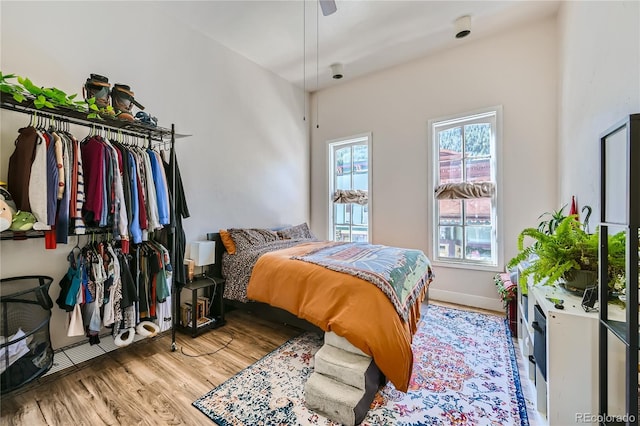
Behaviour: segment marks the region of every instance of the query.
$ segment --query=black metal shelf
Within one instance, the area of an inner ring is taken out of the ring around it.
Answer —
[[[31,230],[27,231],[14,231],[6,230],[1,232],[0,233],[0,240],[23,240],[37,238],[44,238],[44,231]]]
[[[196,290],[212,286],[213,285],[222,285],[226,281],[222,278],[216,277],[203,276],[205,277],[198,277],[193,281],[184,285],[184,289],[192,290]]]
[[[17,112],[35,114],[47,118],[53,118],[73,124],[87,127],[108,128],[118,131],[123,134],[138,137],[145,137],[159,141],[165,141],[171,137],[172,130],[167,128],[152,126],[136,121],[121,120],[107,116],[102,119],[103,120],[87,118],[89,111],[81,111],[65,107],[58,107],[54,109],[45,107],[39,109],[35,107],[34,98],[28,98],[22,102],[18,102],[11,96],[5,93],[1,93],[0,100],[2,109],[12,110]]]
[[[188,324],[181,324],[181,317],[176,323],[176,328],[190,334],[194,338],[205,331],[217,328],[226,324],[224,313],[224,303],[223,296],[225,279],[213,276],[196,277],[192,282],[186,284],[182,289],[191,291],[191,297],[192,321]],[[206,322],[198,323],[198,319],[195,314],[197,301],[198,291],[206,291],[212,287],[214,291],[209,291],[209,306],[204,314]],[[180,310],[181,303],[180,290],[176,291],[176,310]],[[217,300],[216,306],[213,306]]]
[[[17,241],[38,238],[44,238],[46,231],[33,229],[26,231],[15,231],[7,230],[0,232],[0,240],[12,240]],[[93,234],[107,234],[113,231],[112,227],[85,227],[85,234],[77,234],[69,231],[68,237],[90,236]]]
[[[609,229],[623,228],[626,233],[626,292],[625,321],[609,320],[607,304],[600,304],[599,323],[599,381],[600,385],[599,406],[599,415],[604,419],[601,424],[612,425],[617,424],[638,425],[638,352],[640,345],[638,314],[638,262],[638,246],[640,218],[640,171],[637,166],[640,162],[640,113],[627,116],[600,136],[600,201],[599,258],[599,300],[606,300],[609,286],[609,246]],[[625,404],[626,418],[621,422],[616,419],[608,420],[609,416],[609,385],[608,344],[609,332],[625,344]]]

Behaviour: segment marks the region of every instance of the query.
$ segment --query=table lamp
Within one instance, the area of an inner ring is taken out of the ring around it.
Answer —
[[[190,258],[193,259],[195,266],[204,267],[215,263],[215,241],[197,241],[190,243]],[[202,272],[202,277],[206,277],[206,273],[203,267]]]

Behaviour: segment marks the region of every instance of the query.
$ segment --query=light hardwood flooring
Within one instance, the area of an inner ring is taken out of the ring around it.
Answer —
[[[259,359],[302,331],[296,328],[259,319],[241,311],[232,311],[227,316],[227,323],[224,327],[204,333],[195,338],[176,332],[177,351],[171,352],[171,332],[151,339],[145,339],[88,361],[81,365],[39,379],[35,382],[2,397],[0,401],[0,424],[5,425],[180,425],[212,425],[211,421],[190,404],[195,400]],[[195,357],[187,356],[214,353],[232,339],[227,347],[214,354]]]
[[[43,377],[28,385],[1,397],[0,402],[0,424],[5,425],[161,425],[212,425],[211,421],[190,404],[195,400],[267,354],[291,338],[302,333],[301,329],[260,319],[238,310],[227,313],[227,325],[205,333],[195,338],[176,332],[177,351],[171,352],[171,332],[153,338],[143,340],[90,360],[80,365]],[[449,304],[431,302],[436,304],[502,315],[493,311],[486,311]]]

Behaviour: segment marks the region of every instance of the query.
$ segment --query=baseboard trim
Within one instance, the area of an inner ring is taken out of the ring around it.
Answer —
[[[479,308],[484,309],[502,312],[504,309],[501,300],[485,297],[454,292],[433,288],[429,288],[429,299]]]

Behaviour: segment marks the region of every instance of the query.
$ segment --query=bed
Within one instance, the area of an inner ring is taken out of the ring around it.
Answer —
[[[344,338],[373,359],[380,371],[401,391],[407,391],[412,369],[413,359],[411,342],[419,321],[421,304],[428,299],[428,289],[433,276],[429,261],[421,251],[361,243],[340,243],[316,240],[305,224],[276,231],[252,228],[231,229],[209,234],[209,238],[221,243],[216,245],[217,256],[214,273],[220,273],[226,280],[224,295],[225,300],[234,304],[259,302],[285,311],[325,331],[331,331]],[[368,269],[374,263],[376,269]],[[393,261],[392,256],[401,256]]]

